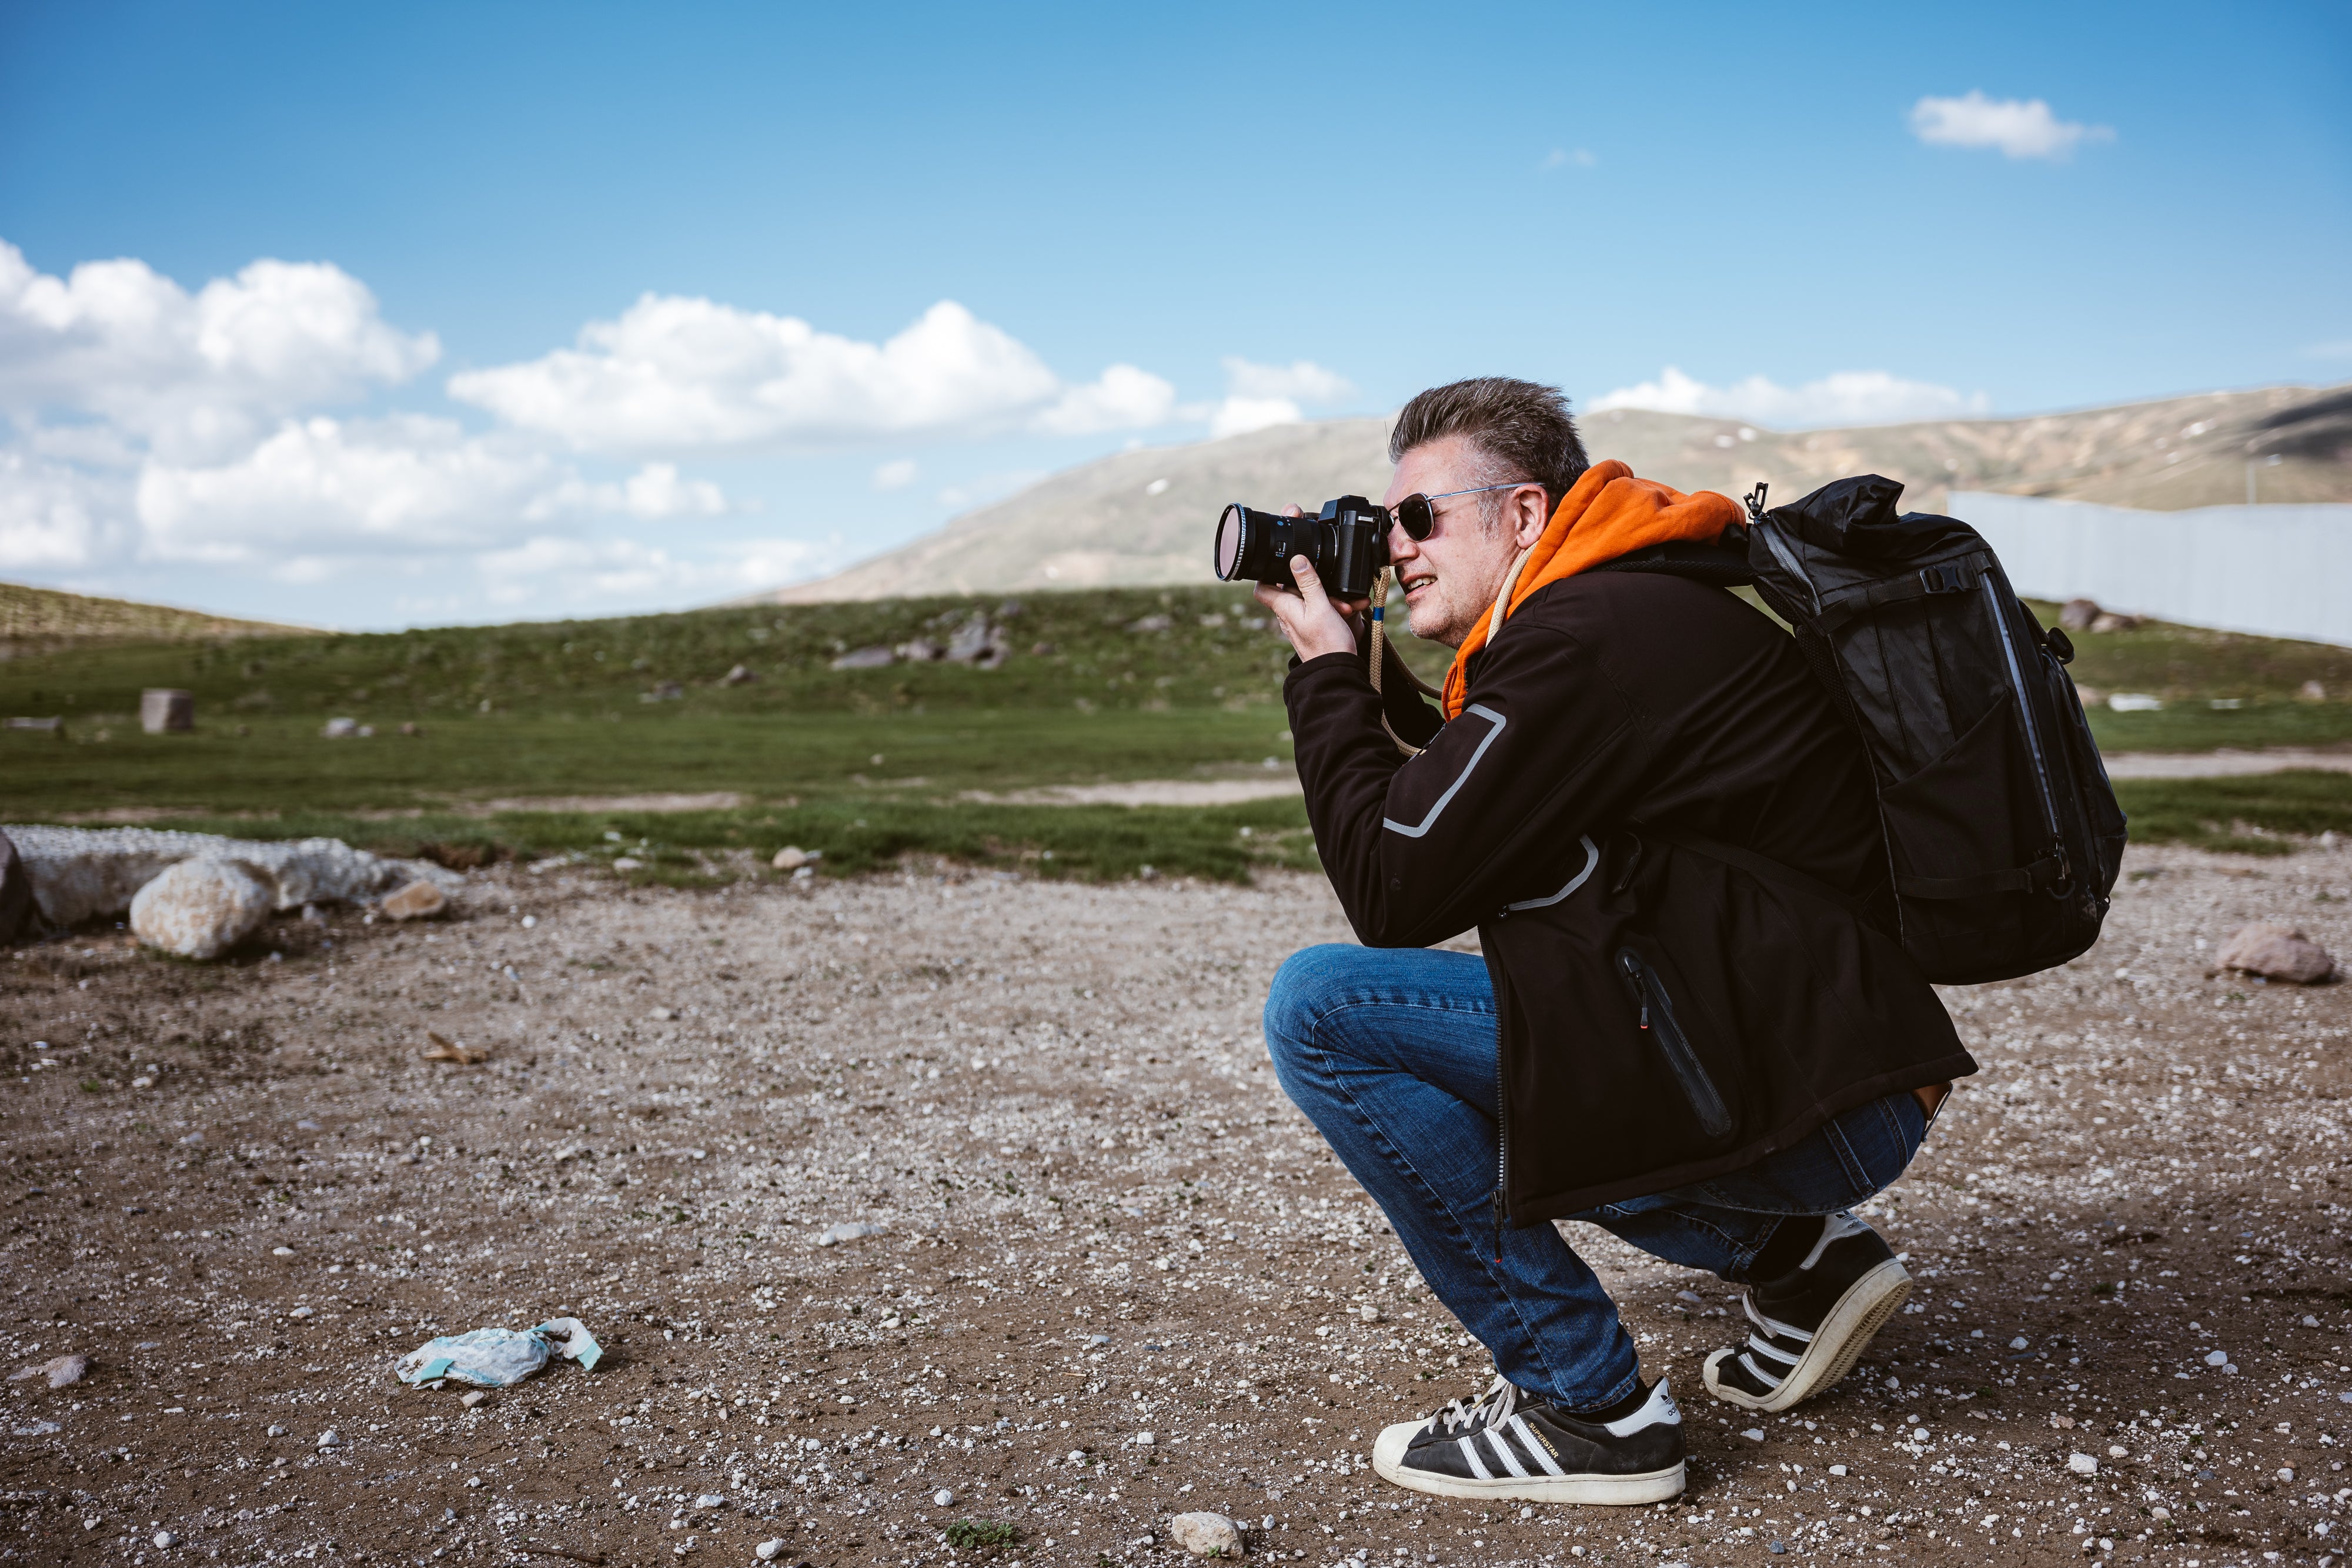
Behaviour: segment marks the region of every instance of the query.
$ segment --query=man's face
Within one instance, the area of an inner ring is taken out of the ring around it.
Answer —
[[[1457,649],[1494,601],[1519,547],[1540,534],[1545,512],[1543,492],[1531,485],[1528,489],[1459,496],[1435,502],[1435,525],[1428,539],[1413,542],[1398,525],[1391,528],[1388,538],[1391,559],[1407,606],[1409,629],[1414,636]],[[1434,496],[1472,488],[1484,483],[1478,455],[1462,436],[1448,436],[1411,448],[1399,461],[1383,501],[1390,508],[1412,493]],[[1501,502],[1501,517],[1492,528],[1482,519],[1481,501]]]

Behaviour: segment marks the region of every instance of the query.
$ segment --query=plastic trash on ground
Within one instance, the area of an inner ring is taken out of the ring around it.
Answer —
[[[394,1368],[401,1382],[415,1385],[444,1378],[481,1387],[505,1387],[541,1371],[552,1355],[574,1360],[591,1371],[601,1357],[601,1347],[585,1325],[577,1318],[558,1318],[524,1331],[499,1328],[479,1329],[452,1336],[437,1337],[402,1356]]]

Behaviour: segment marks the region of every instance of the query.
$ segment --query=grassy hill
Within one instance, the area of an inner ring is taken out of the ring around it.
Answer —
[[[227,618],[192,611],[0,582],[0,659],[32,651],[135,641],[169,643],[307,634],[304,628]]]
[[[1843,475],[1876,471],[1904,482],[1910,509],[1940,510],[1949,488],[1987,489],[2167,510],[2244,500],[2246,457],[2281,458],[2257,470],[2263,501],[2352,501],[2352,391],[2282,387],[2219,392],[2019,419],[1956,421],[1784,433],[1732,421],[1617,409],[1584,418],[1587,450],[1683,489],[1742,494],[1761,479],[1784,501]],[[1199,583],[1211,579],[1208,558],[1214,520],[1226,501],[1310,505],[1349,491],[1379,497],[1388,482],[1386,419],[1357,419],[1285,426],[1209,443],[1123,453],[1053,476],[1010,498],[957,518],[941,530],[831,577],[761,596],[761,602],[803,603],[905,594],[1034,591],[1059,587]]]
[[[0,714],[63,715],[63,732],[0,731],[0,821],[137,820],[268,836],[326,833],[398,852],[451,841],[633,858],[635,876],[686,881],[741,873],[721,852],[822,847],[831,869],[861,869],[919,850],[1057,873],[1126,875],[1148,866],[1231,877],[1255,864],[1313,864],[1301,808],[1288,800],[1216,809],[1016,806],[971,799],[1043,786],[1153,779],[1286,775],[1292,763],[1279,688],[1288,654],[1244,592],[1216,586],[730,608],[671,615],[367,634],[250,634],[231,641],[107,642],[28,653],[0,664]],[[2109,749],[2352,742],[2352,650],[2150,625],[2084,639],[2076,674],[2084,684],[2168,696],[2163,712],[2093,715]],[[2166,834],[2231,842],[2239,821],[2352,828],[2352,787],[2340,777],[2313,783],[2228,781],[2226,808],[2200,786],[2163,785]],[[1011,652],[992,671],[934,662],[835,670],[846,651],[947,639],[980,614]],[[195,733],[147,737],[133,718],[140,689],[167,684],[196,694]],[[740,804],[681,813],[577,800],[657,793],[740,796]],[[1447,652],[1407,640],[1408,657],[1434,679]],[[323,738],[331,716],[372,726],[372,738]],[[2296,695],[2314,679],[2333,695],[2315,703]]]

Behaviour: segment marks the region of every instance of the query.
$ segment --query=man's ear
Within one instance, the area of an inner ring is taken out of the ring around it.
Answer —
[[[1522,549],[1529,548],[1540,538],[1549,520],[1548,492],[1539,487],[1532,487],[1513,492],[1509,498],[1513,510],[1515,547]]]

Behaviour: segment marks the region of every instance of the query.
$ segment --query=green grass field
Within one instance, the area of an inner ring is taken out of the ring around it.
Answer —
[[[0,731],[0,821],[51,821],[110,813],[248,835],[331,834],[389,851],[447,842],[638,859],[640,877],[675,881],[730,874],[782,842],[824,850],[828,871],[855,872],[916,852],[1065,874],[1244,876],[1252,864],[1312,864],[1302,813],[1294,801],[1216,809],[1026,807],[965,799],[1048,785],[1255,774],[1292,765],[1279,686],[1288,655],[1245,593],[1217,588],[1055,592],[1010,606],[993,598],[713,610],[670,615],[394,633],[91,641],[0,660],[0,715],[62,716],[62,732]],[[2352,650],[2161,626],[2076,639],[2083,685],[2162,696],[2162,712],[2091,715],[2103,747],[2113,751],[2352,743]],[[2137,838],[2263,851],[2327,829],[2351,831],[2352,779],[2316,774],[2124,787]],[[1000,670],[929,663],[835,671],[831,661],[853,648],[949,639],[975,612],[992,617],[1013,652]],[[744,797],[741,810],[660,813],[495,809],[491,801],[722,791]],[[134,718],[140,690],[160,685],[194,690],[199,719],[194,735],[144,736]],[[1446,651],[1405,641],[1425,679],[1443,673]],[[372,738],[322,739],[331,716],[374,727]],[[758,678],[726,684],[739,664]]]

